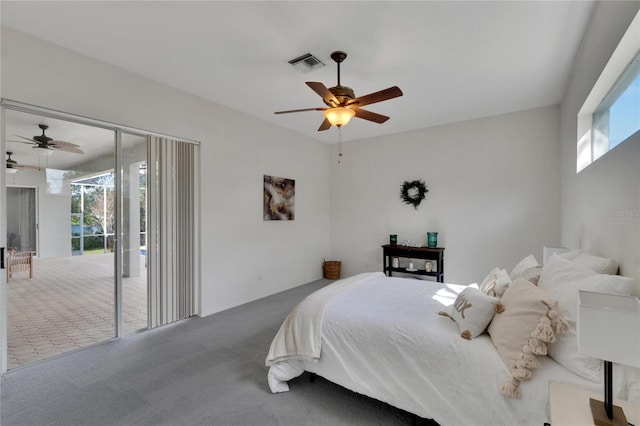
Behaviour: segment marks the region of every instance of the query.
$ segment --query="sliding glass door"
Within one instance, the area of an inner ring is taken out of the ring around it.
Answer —
[[[0,327],[1,371],[139,330],[157,326],[198,314],[200,281],[199,202],[199,144],[165,138],[92,120],[3,100],[0,147],[6,152],[5,172],[0,177],[0,247],[11,247],[11,255],[5,256],[7,269],[13,260],[21,265],[0,276]]]
[[[8,270],[6,286],[7,310],[7,365],[9,369],[112,338],[115,330],[114,258],[114,180],[116,136],[115,131],[28,112],[6,110],[5,115],[5,152],[11,152],[11,173],[5,173],[7,196],[5,207],[7,247],[6,266]]]
[[[121,254],[121,275],[120,286],[122,298],[122,306],[119,335],[136,331],[148,327],[148,300],[147,259],[148,253],[146,241],[147,217],[147,144],[144,136],[121,132],[121,156],[120,169],[122,202],[120,211],[122,235]]]

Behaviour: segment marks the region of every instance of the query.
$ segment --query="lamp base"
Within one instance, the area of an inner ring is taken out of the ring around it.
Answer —
[[[613,405],[613,418],[609,419],[605,410],[604,403],[603,401],[599,401],[592,398],[590,398],[590,405],[595,426],[609,426],[613,425],[618,426],[628,426],[627,420],[621,407]]]

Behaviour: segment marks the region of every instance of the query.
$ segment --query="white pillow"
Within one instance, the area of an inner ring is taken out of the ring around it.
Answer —
[[[568,260],[573,260],[585,251],[581,249],[577,249],[579,250],[570,251],[558,254],[557,255],[562,258]],[[550,256],[553,257],[553,254]]]
[[[495,311],[495,307],[499,300],[498,298],[486,295],[478,289],[471,287],[466,287],[458,296],[450,311],[449,316],[458,324],[462,337],[469,339],[481,335],[485,330],[493,318]]]
[[[539,264],[533,255],[529,255],[520,261],[512,270],[509,276],[512,281],[517,277],[522,275],[523,271],[530,268],[538,266]]]
[[[584,266],[565,259],[557,255],[553,255],[545,266],[537,285],[549,293],[558,303],[557,309],[560,316],[566,320],[569,325],[569,331],[562,335],[558,336],[557,341],[548,346],[548,355],[573,372],[593,382],[599,383],[602,377],[601,370],[601,361],[578,353],[576,328],[578,297],[578,291],[583,290],[622,295],[630,295],[635,279],[616,275],[598,274]]]
[[[550,247],[544,246],[543,249],[543,265],[547,263],[550,258],[553,254],[560,254],[568,252],[568,249],[563,247]]]
[[[511,282],[511,280],[506,270],[496,267],[490,272],[480,285],[480,289],[484,294],[500,298],[504,293],[508,287]]]
[[[625,400],[640,405],[640,369],[619,364],[615,364],[614,369],[620,369],[623,377],[620,381],[615,375],[613,380],[617,380],[624,385],[621,396]]]
[[[581,253],[574,259],[572,261],[577,264],[583,265],[597,273],[601,274],[605,274],[616,275],[618,272],[618,265],[613,259],[595,256],[587,253]]]
[[[597,273],[615,275],[618,271],[618,264],[613,259],[600,257],[592,255],[582,250],[576,250],[574,251],[558,254],[559,257],[583,265]]]

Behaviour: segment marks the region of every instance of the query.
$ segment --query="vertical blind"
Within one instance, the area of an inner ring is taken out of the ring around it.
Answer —
[[[148,267],[149,327],[151,328],[166,324],[198,314],[198,296],[200,276],[199,253],[199,145],[155,136],[147,136],[148,233],[147,256]]]

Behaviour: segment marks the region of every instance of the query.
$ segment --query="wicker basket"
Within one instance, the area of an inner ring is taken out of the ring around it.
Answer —
[[[340,279],[341,267],[341,261],[326,261],[326,259],[323,263],[323,275],[325,279],[329,279],[334,280]]]

